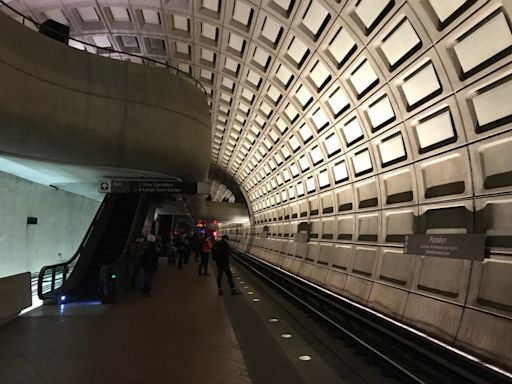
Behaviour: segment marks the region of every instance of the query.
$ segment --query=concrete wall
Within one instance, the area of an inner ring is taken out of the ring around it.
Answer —
[[[325,54],[335,31],[344,30],[358,45],[321,91],[312,92],[312,101],[294,121],[276,146],[242,183],[252,206],[252,226],[225,228],[240,248],[304,278],[493,363],[512,369],[512,110],[510,101],[512,94],[512,1],[471,1],[457,8],[449,2],[436,2],[435,10],[446,17],[446,25],[436,25],[437,16],[429,8],[433,1],[395,1],[379,18],[378,28],[366,35],[351,13],[357,1],[349,1],[342,18],[316,51],[326,64],[333,61]],[[431,234],[485,234],[488,257],[483,261],[436,258],[403,253],[404,236],[412,233]],[[332,91],[339,88],[347,100],[345,109],[335,114],[330,106]],[[285,146],[290,156],[271,173],[260,171],[273,168],[266,162]],[[310,240],[305,244],[293,240],[303,221],[311,227]],[[355,75],[363,61],[370,64],[378,80],[371,85],[366,74]],[[328,122],[317,125],[312,117],[316,111],[324,112]],[[404,43],[412,36],[422,43],[410,50]],[[405,20],[413,28],[404,32],[395,27]],[[388,59],[395,54],[402,59],[390,67]],[[276,115],[285,120],[284,100]],[[337,145],[338,151],[327,150],[327,140]],[[353,84],[359,84],[366,92],[359,95]],[[309,85],[309,75],[302,75],[304,88]],[[394,48],[383,54],[385,41]],[[288,146],[293,136],[299,146]],[[300,169],[293,176],[292,167]],[[317,157],[310,156],[317,149]]]
[[[375,247],[368,244],[352,244],[345,241],[313,240],[301,242],[292,239],[297,232],[297,224],[270,224],[255,227],[250,224],[228,224],[220,228],[220,234],[228,234],[233,247],[253,255],[329,290],[378,311],[391,318],[400,321],[440,340],[479,357],[484,360],[508,370],[512,369],[512,319],[510,307],[510,295],[512,291],[511,264],[507,257],[492,256],[484,261],[461,260],[404,254],[402,249],[395,247]],[[337,229],[328,229],[330,219],[313,222],[312,230],[317,230],[320,238],[325,234],[336,235]]]
[[[30,307],[32,302],[31,291],[31,278],[30,273],[26,272],[12,276],[0,278],[0,325],[13,319],[17,316],[19,312],[26,308]]]
[[[242,222],[249,221],[249,212],[246,205],[241,203],[218,202],[216,201],[206,201],[205,204],[204,209],[199,217],[204,220],[217,220],[221,222],[227,222],[231,221],[236,222]]]
[[[32,31],[0,12],[0,83],[2,87],[0,94],[0,124],[2,136],[0,151],[11,155],[55,162],[112,167],[158,172],[181,177],[187,181],[207,181],[210,154],[211,126],[206,96],[193,84],[162,69],[109,59],[77,50]]]
[[[61,191],[28,181],[9,174],[0,173],[0,278],[24,272],[38,272],[42,266],[67,260],[74,254],[99,206],[100,202],[77,195]],[[29,216],[38,218],[37,224],[33,225],[26,224]]]

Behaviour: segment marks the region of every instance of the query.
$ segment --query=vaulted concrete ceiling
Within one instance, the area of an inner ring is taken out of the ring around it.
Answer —
[[[484,86],[482,78],[508,63],[512,36],[508,19],[512,5],[507,1],[433,0],[412,1],[398,0],[201,0],[137,1],[13,0],[10,5],[41,22],[51,18],[69,25],[73,37],[101,46],[139,54],[167,62],[201,81],[206,88],[212,113],[212,164],[229,172],[248,194],[255,211],[262,211],[296,197],[317,193],[336,184],[350,183],[410,164],[469,142],[504,116],[509,118],[511,110],[494,103],[502,93],[510,94],[510,82],[497,79],[493,91],[477,100],[465,101],[469,94]],[[443,160],[448,169],[469,170],[469,160],[454,152],[452,157]],[[74,47],[124,60],[141,61],[123,55],[113,54],[71,42]],[[443,184],[433,170],[426,183]],[[397,181],[385,189],[407,181],[397,175]]]

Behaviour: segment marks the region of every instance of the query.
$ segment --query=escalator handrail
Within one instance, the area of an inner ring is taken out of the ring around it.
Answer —
[[[54,295],[56,291],[60,291],[63,286],[64,287],[66,279],[72,274],[64,274],[63,281],[61,286],[49,292],[43,293],[43,286],[45,275],[48,270],[53,270],[57,271],[60,267],[63,269],[77,260],[82,253],[94,229],[102,217],[102,213],[105,211],[105,207],[108,201],[112,198],[111,194],[107,194],[103,200],[94,217],[90,225],[77,250],[69,260],[59,263],[42,267],[38,279],[37,293],[39,298],[43,300]]]
[[[129,247],[132,241],[134,234],[136,222],[141,210],[143,202],[146,197],[143,192],[141,193],[135,210],[133,219],[130,227],[129,232],[122,251],[121,256],[119,260],[112,264],[117,264],[117,263],[125,260],[129,255]]]
[[[187,80],[191,80],[195,85],[198,88],[208,97],[208,94],[203,84],[190,74],[179,69],[165,62],[153,59],[145,56],[123,51],[117,50],[113,48],[101,47],[69,36],[61,32],[45,26],[45,28],[60,36],[68,38],[68,39],[96,49],[102,51],[120,54],[144,60],[157,64],[162,65],[169,70],[176,72],[176,76],[184,76]],[[3,0],[0,0],[0,4],[4,6],[19,16],[23,18],[23,25],[25,20],[30,22],[39,29],[42,24],[38,22],[18,11]]]

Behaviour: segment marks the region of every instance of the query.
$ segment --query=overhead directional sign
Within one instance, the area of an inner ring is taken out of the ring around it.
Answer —
[[[438,257],[479,260],[483,260],[485,253],[485,234],[434,234],[430,235],[424,234],[405,235],[404,249],[404,253],[411,254]]]
[[[101,181],[98,186],[98,191],[104,193],[110,193],[111,191],[111,184],[110,180],[103,180],[105,181]]]
[[[161,180],[114,180],[106,180],[99,182],[98,191],[104,193],[163,193],[186,194],[208,193],[208,183],[186,182],[181,182]]]

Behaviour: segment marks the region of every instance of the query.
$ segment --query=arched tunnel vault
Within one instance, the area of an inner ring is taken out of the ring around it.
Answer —
[[[61,9],[61,16],[73,26],[73,36],[90,40],[96,36],[107,36],[114,47],[122,49],[123,37],[137,37],[139,52],[167,58],[174,65],[198,78],[206,87],[212,112],[212,156],[214,180],[231,174],[228,188],[246,197],[253,222],[222,230],[233,234],[234,245],[302,277],[494,363],[512,368],[512,352],[507,341],[512,333],[512,279],[512,128],[512,62],[512,1],[359,0],[250,1],[240,0],[167,1],[164,9],[127,2],[126,8],[134,33],[112,20],[111,4],[100,0],[90,5],[98,15],[96,34],[87,33],[85,21],[77,19],[74,5],[48,5],[48,10]],[[403,236],[413,233],[475,233],[486,233],[489,256],[484,262],[403,254]],[[308,242],[293,241],[301,223],[309,225]],[[47,13],[39,6],[33,17],[42,21]]]
[[[239,185],[233,177],[225,170],[215,165],[211,165],[209,171],[208,178],[210,183],[216,182],[220,185],[225,187],[230,193],[230,195],[234,197],[234,202],[248,205],[246,197],[244,193],[241,189]],[[212,195],[216,191],[211,191]]]

